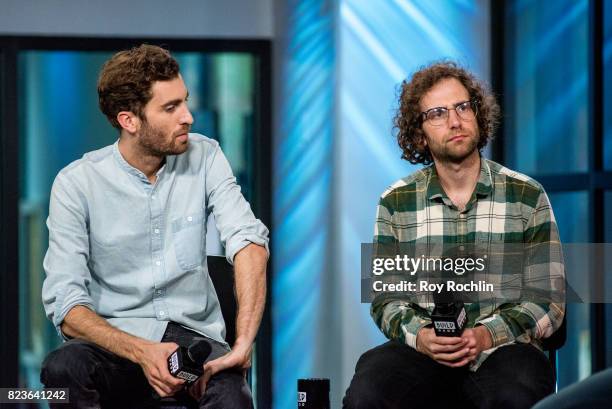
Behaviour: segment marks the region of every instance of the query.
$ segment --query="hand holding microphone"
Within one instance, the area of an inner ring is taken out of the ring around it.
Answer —
[[[204,338],[195,338],[188,348],[179,346],[168,358],[168,369],[170,373],[177,378],[184,379],[186,385],[192,385],[203,373],[203,367],[204,363],[212,351],[211,345]]]
[[[442,364],[451,367],[460,367],[465,365],[475,358],[472,356],[473,346],[468,345],[468,340],[462,336],[467,323],[467,315],[463,301],[456,300],[453,292],[442,292],[433,294],[435,306],[431,316],[433,328],[423,328],[417,333],[416,347],[417,351],[425,354]]]
[[[417,351],[424,353],[441,364],[452,367],[461,367],[476,359],[481,352],[492,347],[492,338],[487,328],[482,325],[471,328],[466,328],[467,316],[464,303],[456,299],[453,293],[443,293],[434,296],[435,306],[431,316],[433,328],[422,328],[417,335]]]

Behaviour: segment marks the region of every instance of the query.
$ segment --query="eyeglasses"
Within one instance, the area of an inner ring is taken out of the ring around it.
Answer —
[[[474,120],[477,114],[477,106],[476,101],[472,100],[459,102],[454,105],[454,108],[439,107],[435,107],[421,113],[421,118],[422,122],[428,121],[433,126],[441,126],[447,122],[450,110],[455,110],[459,118],[464,121],[469,121]]]

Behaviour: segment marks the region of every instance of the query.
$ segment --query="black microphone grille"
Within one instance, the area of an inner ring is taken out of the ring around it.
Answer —
[[[201,366],[206,360],[210,354],[212,350],[211,346],[205,339],[201,338],[195,338],[192,342],[188,348],[188,354],[192,361]]]

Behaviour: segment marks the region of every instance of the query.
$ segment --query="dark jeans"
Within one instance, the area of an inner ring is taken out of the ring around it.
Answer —
[[[518,344],[501,347],[488,357],[476,372],[471,372],[466,368],[450,368],[440,364],[410,347],[395,341],[390,341],[363,354],[357,363],[354,376],[343,400],[343,408],[348,409],[460,408],[501,409],[509,408],[524,409],[529,408],[538,401],[554,391],[554,376],[550,364],[543,353],[529,344]]]
[[[43,363],[41,373],[41,382],[48,388],[68,387],[70,405],[60,404],[54,406],[61,409],[74,408],[143,408],[153,405],[159,397],[150,386],[140,366],[126,359],[120,357],[88,341],[73,339],[63,344],[48,355]],[[237,370],[226,370],[214,375],[207,385],[206,391],[198,403],[200,408],[213,409],[241,409],[253,407],[251,394],[243,374]],[[188,347],[194,337],[202,336],[173,323],[169,323],[161,342],[174,342],[181,346]],[[219,357],[228,352],[224,345],[208,338],[212,348],[208,361]],[[193,401],[185,391],[177,394],[178,398]]]

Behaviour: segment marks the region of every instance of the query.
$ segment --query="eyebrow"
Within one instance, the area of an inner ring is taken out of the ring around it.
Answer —
[[[175,105],[179,104],[184,101],[189,97],[189,93],[188,91],[185,97],[186,98],[181,99],[179,98],[171,100],[161,105],[162,109],[171,105]]]
[[[467,100],[465,100],[457,102],[451,105],[451,106],[455,108],[458,106],[467,102],[471,102],[473,100],[469,99]],[[435,106],[433,107],[422,111],[422,113],[425,113],[434,109],[445,108],[443,109],[448,109],[447,106]]]

